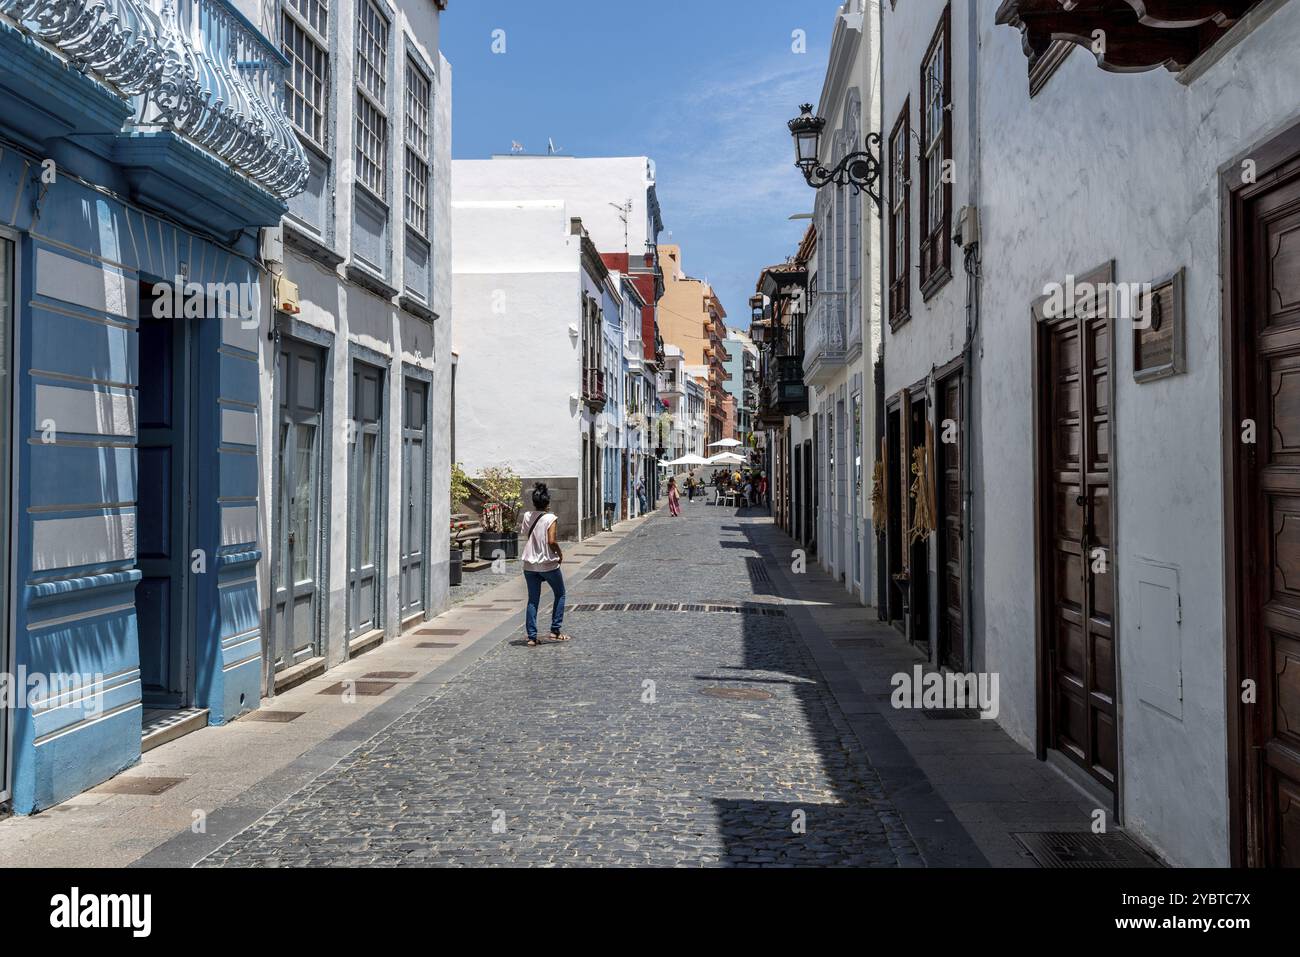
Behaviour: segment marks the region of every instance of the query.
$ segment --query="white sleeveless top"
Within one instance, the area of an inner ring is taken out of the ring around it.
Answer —
[[[521,556],[525,570],[537,572],[551,571],[559,567],[560,563],[558,557],[551,549],[548,543],[548,530],[558,521],[557,516],[552,513],[544,513],[525,542]],[[519,531],[521,536],[527,534],[537,512],[529,510],[522,514]]]

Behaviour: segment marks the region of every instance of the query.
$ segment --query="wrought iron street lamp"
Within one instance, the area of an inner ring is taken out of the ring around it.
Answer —
[[[880,211],[882,204],[879,187],[881,171],[880,152],[881,136],[873,131],[866,136],[866,150],[848,154],[831,170],[820,164],[821,137],[826,125],[826,119],[813,115],[812,104],[802,104],[800,116],[787,123],[795,142],[796,162],[810,186],[818,190],[826,185],[851,186],[859,192],[866,191]]]

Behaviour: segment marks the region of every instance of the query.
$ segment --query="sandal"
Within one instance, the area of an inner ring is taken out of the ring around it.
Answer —
[[[571,640],[571,636],[568,635],[561,632],[552,632],[549,639],[553,642],[563,642]]]
[[[539,646],[541,642],[536,638],[531,638],[526,641],[526,647],[535,647]]]

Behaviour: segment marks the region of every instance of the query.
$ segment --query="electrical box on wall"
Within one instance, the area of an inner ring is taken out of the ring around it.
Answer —
[[[1139,700],[1180,721],[1183,716],[1183,677],[1181,635],[1181,601],[1178,567],[1139,556],[1135,562],[1137,597],[1136,640],[1133,647]]]
[[[953,236],[953,242],[965,251],[980,243],[980,229],[978,208],[971,205],[965,205],[959,210],[955,218]]]
[[[269,265],[282,265],[284,260],[283,249],[283,236],[281,226],[264,228],[261,230],[260,243],[260,252],[262,263]]]
[[[276,308],[280,312],[296,316],[300,311],[298,286],[282,275],[273,278]]]

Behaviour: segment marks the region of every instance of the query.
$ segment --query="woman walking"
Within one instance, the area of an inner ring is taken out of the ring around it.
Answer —
[[[675,479],[671,476],[668,481],[667,494],[669,504],[670,514],[676,516],[680,516],[680,498]]]
[[[527,645],[532,648],[539,644],[536,620],[543,581],[550,586],[554,599],[549,640],[556,642],[568,641],[571,637],[561,632],[566,600],[565,584],[560,566],[564,559],[557,540],[558,517],[549,511],[550,497],[545,483],[537,483],[532,493],[533,510],[524,512],[521,518],[520,533],[525,539],[522,560],[528,595],[526,618]]]

